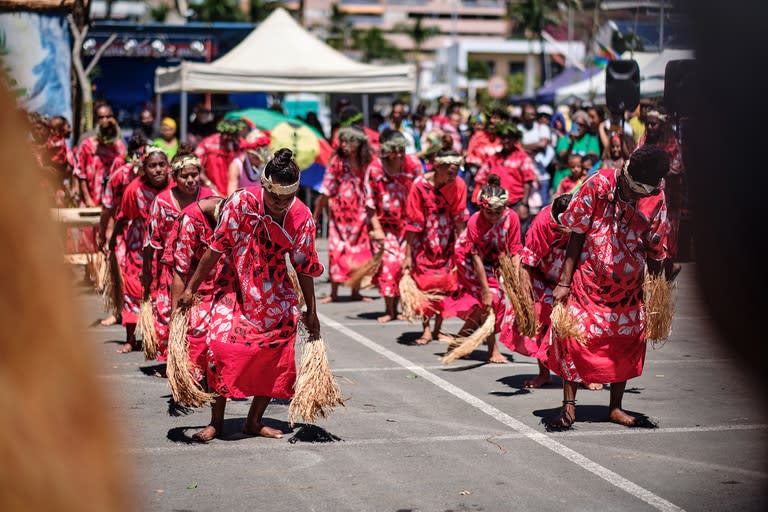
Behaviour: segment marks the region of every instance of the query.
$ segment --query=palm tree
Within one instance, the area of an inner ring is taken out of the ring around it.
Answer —
[[[361,60],[367,63],[379,60],[394,62],[403,62],[403,57],[402,52],[389,41],[385,38],[382,30],[376,27],[372,27],[366,30],[356,30],[353,35],[355,49],[361,52]]]
[[[522,28],[526,38],[531,42],[537,38],[540,44],[540,68],[543,75],[545,68],[545,62],[544,39],[542,33],[547,25],[555,25],[561,22],[560,7],[570,7],[581,10],[581,0],[521,0],[517,2],[508,1],[506,14],[509,19],[517,23],[518,28]],[[526,76],[526,95],[533,95],[533,80],[531,75]],[[529,43],[529,50],[531,57],[533,54],[533,46]],[[526,73],[532,73],[530,66],[526,66]]]
[[[195,13],[194,20],[199,21],[208,22],[245,21],[245,15],[241,9],[238,0],[201,0],[203,1],[191,2],[191,8]]]
[[[337,50],[342,51],[349,48],[349,43],[352,33],[352,23],[348,20],[347,15],[339,6],[336,2],[331,5],[331,12],[328,19],[326,42],[328,45]]]
[[[402,33],[406,35],[410,38],[413,45],[413,52],[416,69],[416,78],[415,89],[412,101],[413,107],[418,102],[420,89],[420,82],[422,49],[427,40],[441,33],[440,28],[433,26],[424,26],[422,22],[423,20],[423,14],[417,15],[413,24],[397,24],[394,28],[394,32]]]

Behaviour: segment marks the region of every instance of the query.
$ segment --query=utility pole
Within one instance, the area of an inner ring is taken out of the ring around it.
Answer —
[[[665,7],[665,3],[663,0],[660,4],[659,28],[659,52],[663,51],[664,47],[664,27]]]

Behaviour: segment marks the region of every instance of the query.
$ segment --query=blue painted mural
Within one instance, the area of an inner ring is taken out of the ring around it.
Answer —
[[[50,116],[62,115],[71,121],[71,83],[70,79],[71,57],[69,29],[65,16],[56,15],[46,15],[34,13],[2,13],[0,17],[0,67],[17,95],[21,106],[27,110]]]

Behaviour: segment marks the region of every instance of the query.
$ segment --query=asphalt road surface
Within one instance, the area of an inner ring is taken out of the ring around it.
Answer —
[[[267,409],[264,423],[287,432],[281,441],[240,435],[249,401],[229,401],[224,438],[205,445],[190,443],[190,436],[209,422],[208,410],[183,411],[172,406],[166,380],[151,376],[153,365],[139,353],[123,355],[114,352],[124,335],[121,327],[89,327],[89,341],[99,356],[101,381],[113,392],[112,413],[122,421],[126,462],[135,464],[135,494],[140,510],[167,511],[490,511],[535,510],[539,511],[766,510],[768,418],[755,397],[766,391],[752,386],[725,345],[716,340],[699,300],[691,265],[686,265],[678,280],[676,316],[672,338],[661,348],[648,350],[644,374],[628,383],[623,407],[649,416],[658,426],[652,429],[627,428],[606,422],[609,391],[579,390],[576,428],[565,433],[546,433],[540,419],[556,413],[562,398],[560,380],[544,389],[526,390],[521,383],[537,373],[536,361],[507,352],[509,365],[484,365],[485,348],[446,367],[439,362],[446,346],[436,342],[423,346],[412,345],[421,328],[401,321],[380,325],[374,319],[385,308],[374,290],[366,293],[375,299],[371,303],[342,302],[318,308],[332,367],[347,402],[315,429],[288,426],[287,402],[273,402]],[[93,292],[79,295],[88,324],[103,316],[99,299]],[[323,278],[317,285],[318,297],[330,289]],[[459,321],[446,321],[448,332],[457,332]]]

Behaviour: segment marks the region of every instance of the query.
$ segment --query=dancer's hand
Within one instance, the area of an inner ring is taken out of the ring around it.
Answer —
[[[310,336],[310,339],[318,339],[320,336],[320,324],[317,315],[316,311],[308,311],[303,314],[303,322]]]
[[[553,298],[556,303],[561,303],[565,304],[570,294],[570,286],[566,286],[564,285],[558,284],[555,288],[553,292]]]
[[[192,291],[186,288],[179,298],[177,302],[177,308],[185,308],[191,306],[194,298]]]

